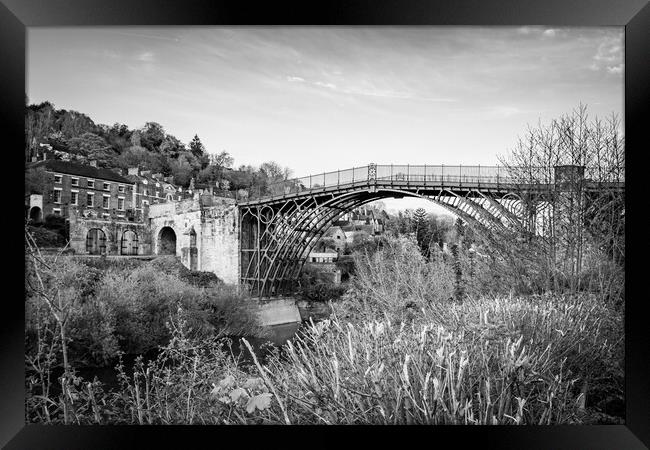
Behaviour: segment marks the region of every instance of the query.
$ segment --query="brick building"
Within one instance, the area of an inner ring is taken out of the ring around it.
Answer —
[[[192,198],[193,191],[173,185],[173,177],[165,177],[161,174],[152,174],[151,171],[141,171],[137,168],[129,168],[127,172],[124,176],[133,186],[133,190],[132,203],[137,216],[142,215],[145,208],[150,205],[174,201],[179,201]]]
[[[115,218],[125,220],[129,219],[133,220],[133,183],[126,178],[109,169],[67,161],[55,160],[45,160],[29,164],[29,168],[44,168],[47,178],[47,182],[41,197],[31,195],[27,206],[29,210],[29,217],[38,217],[43,218],[51,214],[69,218],[71,208],[88,217],[104,219]],[[34,208],[41,208],[40,212]]]

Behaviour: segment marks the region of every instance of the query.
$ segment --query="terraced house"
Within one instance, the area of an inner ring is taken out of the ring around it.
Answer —
[[[170,201],[179,201],[192,197],[193,192],[189,190],[178,187],[173,184],[173,177],[165,177],[161,174],[152,174],[151,171],[142,171],[136,167],[134,168],[129,168],[125,176],[133,186],[133,202],[135,213],[139,216],[147,206]]]
[[[48,176],[46,185],[41,195],[31,195],[29,199],[29,217],[33,220],[38,220],[51,214],[69,218],[72,209],[87,217],[105,219],[112,218],[126,220],[134,220],[133,196],[134,184],[123,176],[109,169],[99,168],[94,165],[86,165],[73,162],[57,160],[45,160],[30,164],[31,168],[43,167]]]

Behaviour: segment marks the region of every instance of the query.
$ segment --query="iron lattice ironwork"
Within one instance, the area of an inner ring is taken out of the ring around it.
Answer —
[[[557,194],[556,184],[553,178],[542,184],[532,177],[534,168],[528,168],[531,178],[509,176],[514,170],[496,166],[441,166],[371,165],[284,181],[268,186],[265,192],[258,191],[238,204],[240,212],[240,283],[249,287],[251,294],[260,297],[269,297],[291,293],[297,286],[299,274],[309,254],[330,225],[345,213],[365,204],[383,198],[421,197],[438,204],[474,227],[484,239],[498,247],[511,239],[525,235],[543,240],[543,236],[536,236],[536,223],[540,214],[548,214],[548,206]],[[616,193],[624,193],[624,178],[595,182],[586,181],[580,186],[584,192],[607,190]]]

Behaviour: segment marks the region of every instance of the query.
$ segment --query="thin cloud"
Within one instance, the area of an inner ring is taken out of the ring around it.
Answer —
[[[623,72],[623,64],[620,64],[616,66],[608,66],[606,70],[607,70],[608,73],[613,74],[622,74]]]
[[[155,57],[153,53],[151,52],[146,51],[137,55],[136,60],[143,62],[145,62],[150,63],[155,61]]]
[[[175,37],[171,37],[167,36],[157,35],[142,33],[117,31],[101,29],[96,30],[102,32],[107,32],[113,34],[121,36],[134,37],[151,39],[168,41],[175,42],[179,42],[181,38]]]
[[[604,70],[608,73],[613,74],[618,74],[622,73],[623,67],[623,49],[621,39],[616,37],[607,37],[599,44],[596,54],[593,56],[591,65],[588,67],[592,70],[597,71]]]
[[[297,82],[306,83],[317,87],[322,88],[341,94],[393,99],[402,99],[419,100],[435,102],[453,102],[457,99],[449,98],[439,98],[431,97],[413,92],[404,92],[389,90],[363,88],[348,86],[347,87],[324,81],[308,81],[301,77],[289,76],[286,80],[293,82]]]

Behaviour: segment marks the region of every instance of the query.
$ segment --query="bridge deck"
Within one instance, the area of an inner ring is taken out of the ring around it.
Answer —
[[[440,179],[422,179],[422,177],[411,177],[407,179],[374,179],[299,189],[293,189],[285,187],[285,192],[280,194],[263,196],[245,201],[238,201],[239,206],[250,206],[266,204],[270,205],[283,202],[290,199],[314,196],[325,196],[344,193],[366,188],[371,192],[377,190],[387,190],[404,191],[403,196],[395,191],[395,197],[400,198],[408,195],[407,191],[422,195],[437,195],[446,190],[451,190],[462,195],[467,195],[474,191],[489,192],[492,196],[497,198],[513,192],[527,192],[533,195],[548,193],[555,189],[555,184],[525,184],[515,183],[508,179],[494,181],[490,179],[483,180],[470,177],[463,178],[447,177]],[[608,183],[585,181],[582,188],[587,191],[598,190],[605,190],[624,191],[624,183],[617,182]]]

